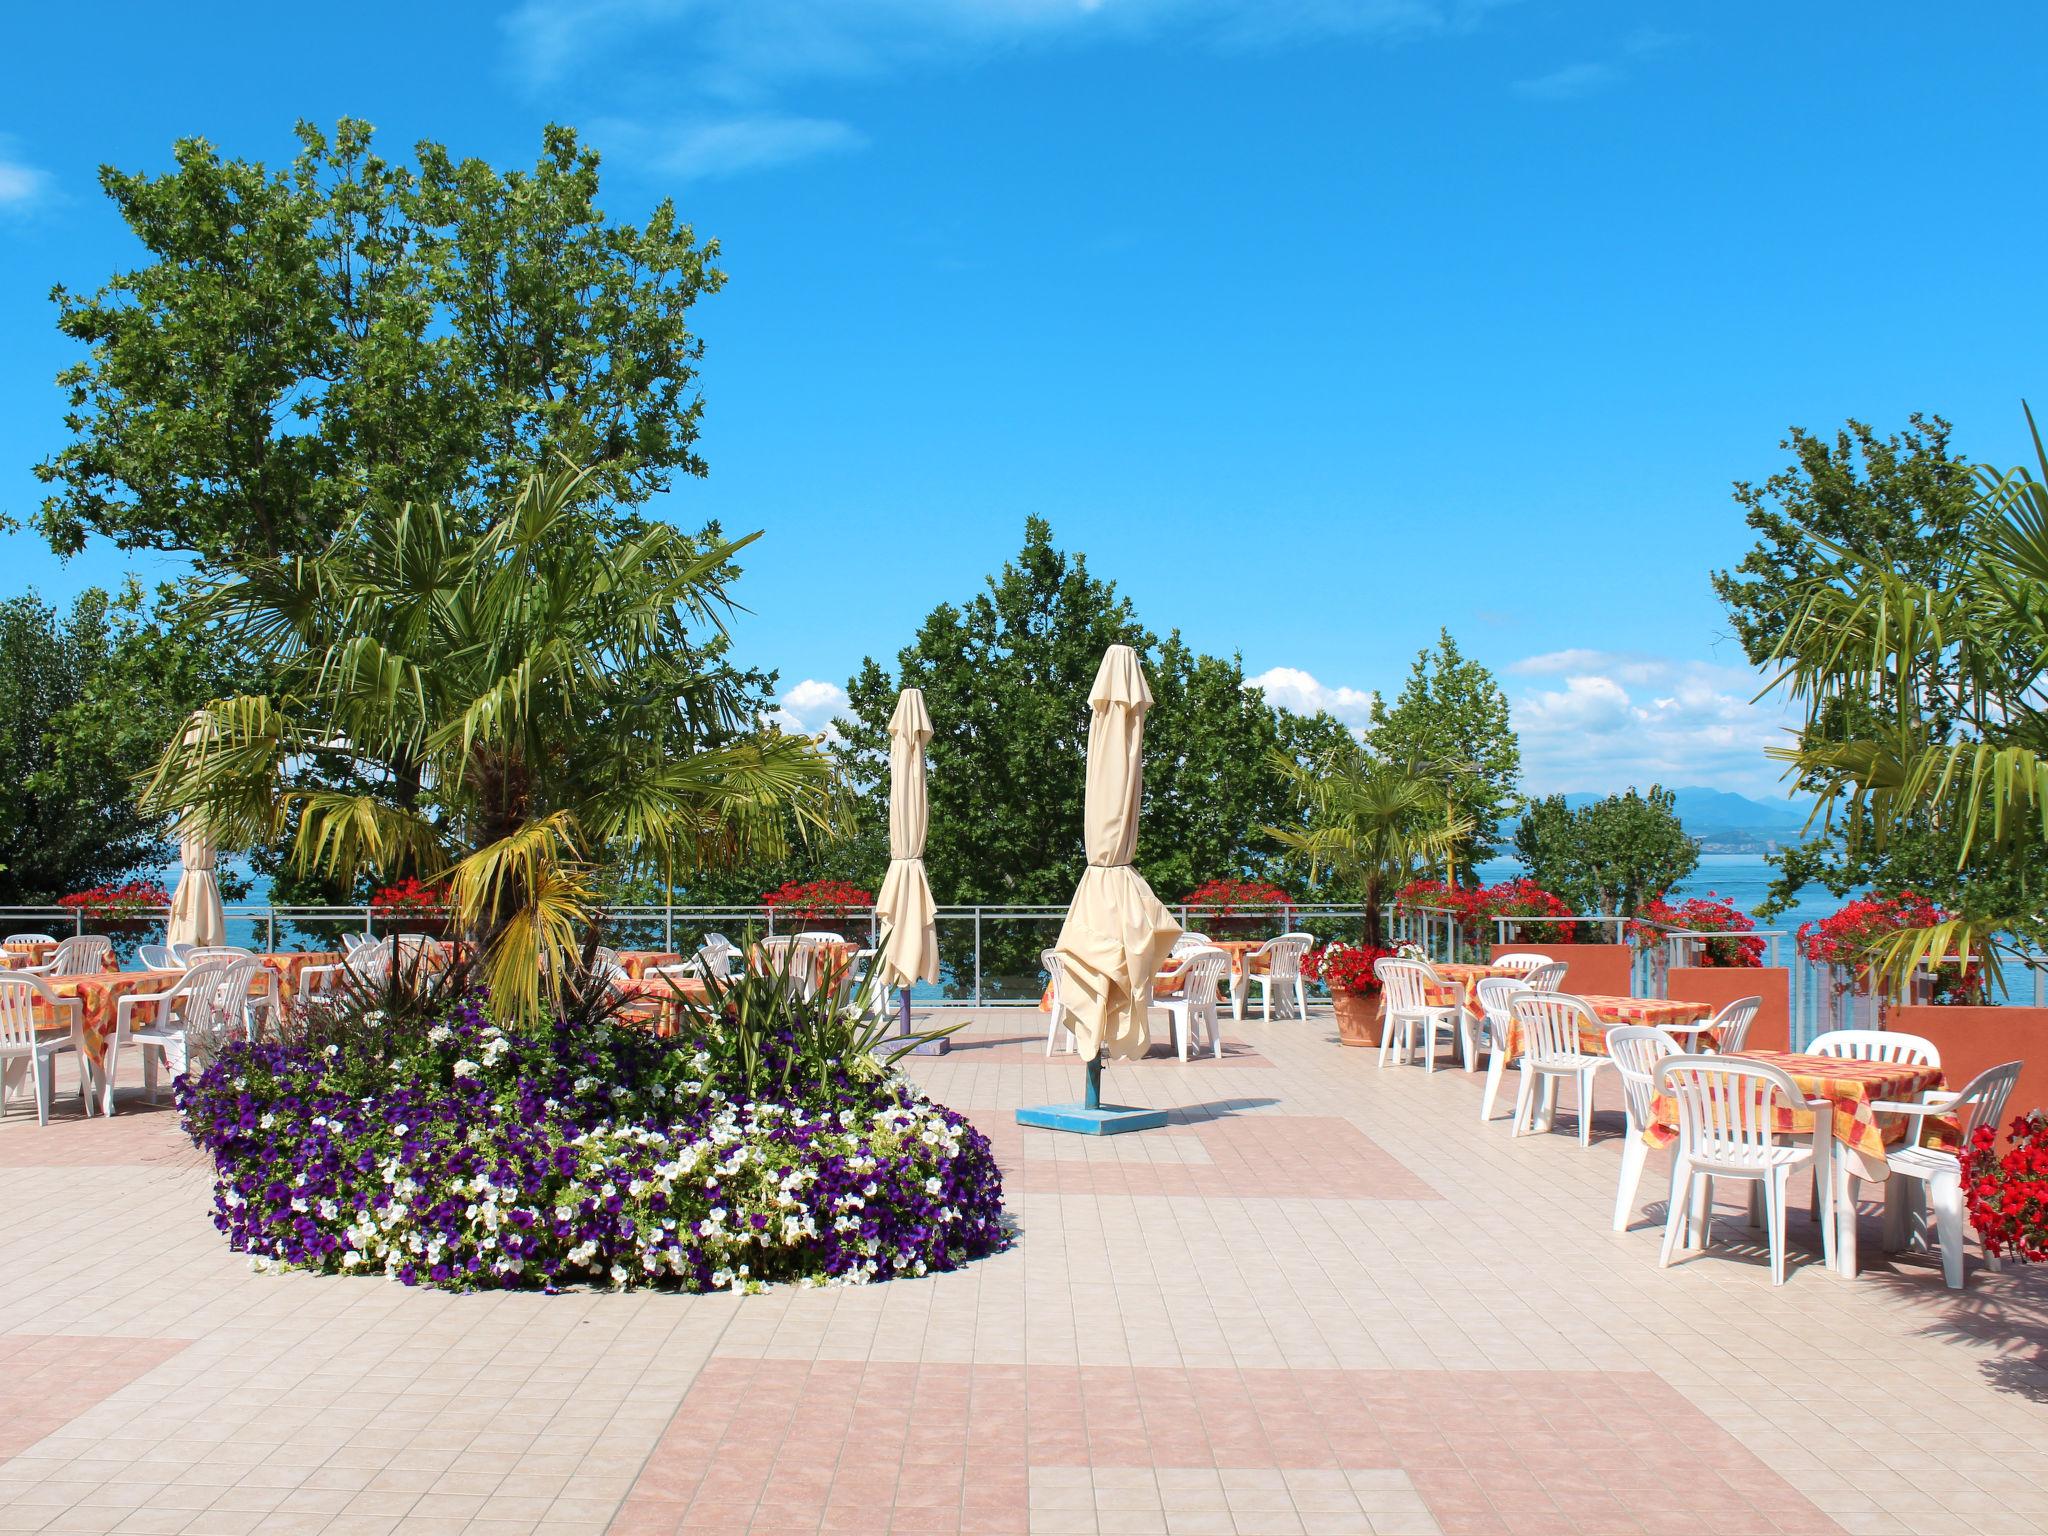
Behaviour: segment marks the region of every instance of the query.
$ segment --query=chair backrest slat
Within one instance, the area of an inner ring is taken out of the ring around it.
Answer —
[[[1950,1111],[1957,1121],[1966,1147],[1970,1137],[1979,1126],[1988,1126],[1996,1130],[2003,1126],[2007,1102],[2024,1067],[2024,1061],[2012,1061],[1986,1069],[1964,1086]]]
[[[111,939],[98,935],[82,935],[63,939],[52,956],[52,976],[67,977],[99,973],[111,968],[113,957]]]
[[[1217,990],[1229,968],[1230,959],[1227,952],[1211,945],[1190,952],[1184,957],[1178,973],[1182,978],[1181,996],[1191,1003],[1214,1004],[1217,999]]]
[[[1533,952],[1514,952],[1495,956],[1489,963],[1494,967],[1512,969],[1526,974],[1541,967],[1554,963],[1550,956]]]
[[[1733,1000],[1723,1005],[1709,1022],[1717,1042],[1715,1049],[1721,1053],[1732,1055],[1744,1049],[1749,1031],[1762,1006],[1762,996],[1751,996]]]
[[[1584,1000],[1567,994],[1530,990],[1517,995],[1511,1002],[1512,1013],[1523,1030],[1523,1051],[1537,1057],[1582,1056],[1580,1031],[1583,1026],[1597,1031],[1605,1027]]]
[[[1533,990],[1547,992],[1556,992],[1562,987],[1567,971],[1567,963],[1560,961],[1548,961],[1543,965],[1530,970],[1523,979],[1523,984]]]
[[[1253,961],[1264,959],[1266,973],[1276,982],[1292,982],[1299,977],[1302,958],[1314,944],[1313,936],[1305,933],[1288,933],[1262,944],[1253,955]]]
[[[1619,1026],[1607,1033],[1607,1046],[1623,1084],[1630,1130],[1638,1133],[1651,1123],[1653,1102],[1656,1091],[1656,1069],[1663,1060],[1685,1053],[1676,1038],[1663,1029],[1646,1026]]]
[[[1770,1063],[1713,1055],[1682,1055],[1663,1061],[1657,1070],[1658,1084],[1676,1102],[1682,1152],[1703,1152],[1711,1159],[1716,1152],[1753,1152],[1771,1148],[1776,1130],[1776,1109],[1803,1109],[1805,1099],[1789,1075]]]
[[[1431,1006],[1427,999],[1427,987],[1434,975],[1429,966],[1420,961],[1396,958],[1382,958],[1374,963],[1374,972],[1382,984],[1385,1008],[1390,1016],[1415,1012]]]
[[[1826,1032],[1816,1036],[1806,1049],[1809,1054],[1845,1059],[1903,1065],[1940,1067],[1939,1047],[1925,1037],[1897,1031],[1845,1029]]]
[[[47,1009],[55,997],[38,977],[9,972],[0,972],[0,1047],[16,1053],[32,1048],[36,1042],[36,1001],[42,998]],[[47,1023],[57,1023],[59,1015],[50,1008]]]

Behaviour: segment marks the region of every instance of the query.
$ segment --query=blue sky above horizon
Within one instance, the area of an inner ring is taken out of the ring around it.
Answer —
[[[1613,789],[1654,779],[1773,795],[1780,712],[1756,691],[1706,579],[1749,545],[1728,485],[1775,471],[1785,428],[1943,413],[1972,457],[2015,463],[2042,342],[2031,69],[2048,26],[2038,8],[1567,4],[1517,0],[534,0],[522,5],[304,9],[220,10],[203,26],[171,7],[88,5],[16,18],[0,111],[0,510],[25,519],[42,494],[30,468],[63,443],[51,284],[92,287],[138,254],[94,182],[96,165],[164,169],[175,137],[201,134],[235,155],[285,160],[295,118],[368,117],[389,154],[426,137],[504,165],[531,162],[545,121],[572,123],[606,154],[606,207],[636,221],[664,194],[722,248],[729,287],[701,307],[709,480],[683,484],[657,508],[682,524],[766,529],[739,590],[744,659],[780,670],[789,716],[815,727],[863,655],[891,658],[936,600],[964,598],[1016,547],[1030,512],[1133,597],[1147,623],[1243,661],[1279,701],[1357,715],[1445,625],[1508,684],[1535,791]],[[52,599],[158,565],[103,548],[62,564],[28,533],[0,539],[0,596],[33,587]],[[92,35],[91,78],[55,65]]]

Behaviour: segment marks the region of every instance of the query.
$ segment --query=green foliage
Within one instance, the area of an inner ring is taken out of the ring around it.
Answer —
[[[1534,883],[1566,900],[1574,913],[1634,916],[1646,901],[1663,894],[1692,872],[1698,861],[1698,843],[1686,835],[1674,809],[1675,796],[1654,784],[1646,794],[1633,789],[1574,809],[1559,795],[1530,801],[1513,842]]]
[[[1920,961],[1958,954],[1994,963],[2000,934],[2038,935],[2041,876],[2048,867],[2048,717],[2036,685],[2048,658],[2048,453],[2028,412],[2036,465],[2004,473],[1980,470],[1969,519],[1934,568],[1904,566],[1890,554],[1815,537],[1815,569],[1786,595],[1787,621],[1774,651],[1783,686],[1808,712],[1800,745],[1779,754],[1847,816],[1853,854],[1923,858],[1944,844],[1954,850],[1962,916],[1937,928],[1906,931],[1892,947],[1881,972],[1896,987]]]
[[[1307,814],[1306,825],[1268,826],[1267,833],[1306,862],[1311,884],[1338,883],[1359,895],[1366,909],[1364,940],[1372,949],[1384,946],[1383,907],[1402,886],[1434,869],[1444,869],[1461,848],[1469,846],[1471,823],[1454,802],[1446,778],[1407,762],[1395,762],[1347,737],[1306,762],[1279,751],[1269,754],[1268,763],[1277,780],[1286,785]]]
[[[410,168],[376,155],[369,124],[344,118],[331,136],[299,124],[300,153],[282,170],[223,156],[201,138],[177,142],[175,171],[157,177],[102,168],[101,183],[150,259],[89,295],[56,289],[60,328],[90,353],[61,374],[72,441],[37,471],[53,488],[38,521],[55,548],[73,553],[95,532],[125,547],[192,551],[211,561],[233,556],[280,558],[319,550],[363,502],[438,502],[455,522],[477,522],[511,495],[529,467],[556,453],[593,466],[594,491],[631,505],[668,486],[674,470],[699,475],[696,370],[702,346],[686,324],[690,305],[722,284],[715,242],[701,245],[665,199],[642,226],[609,222],[598,207],[598,157],[565,128],[548,126],[533,169],[505,173],[423,141]]]
[[[1140,873],[1169,901],[1211,876],[1263,872],[1281,852],[1263,827],[1293,819],[1292,797],[1267,767],[1273,750],[1309,752],[1346,734],[1333,718],[1294,721],[1245,688],[1241,663],[1197,654],[1175,633],[1161,640],[1143,626],[1128,599],[1089,572],[1084,556],[1055,549],[1047,522],[1028,519],[1023,549],[964,604],[942,603],[929,614],[891,672],[870,657],[849,684],[852,718],[842,723],[846,770],[864,793],[886,793],[888,720],[901,686],[921,687],[936,730],[928,750],[931,817],[925,860],[936,895],[946,904],[1011,903],[1063,907],[1071,898],[1084,863],[1082,823],[1090,687],[1106,647],[1125,642],[1140,651],[1156,704],[1147,716],[1143,819],[1136,860]],[[1037,951],[1052,944],[1057,924],[984,933],[984,969],[1018,978],[1035,972]],[[966,973],[965,932],[942,927],[947,962]]]
[[[607,873],[676,872],[785,847],[789,820],[825,824],[831,767],[810,743],[756,727],[757,694],[722,661],[733,557],[746,541],[701,543],[664,524],[637,524],[588,505],[597,488],[580,471],[535,474],[504,509],[475,530],[434,505],[365,509],[312,560],[252,559],[200,595],[194,607],[230,647],[260,657],[270,687],[212,703],[207,734],[176,742],[157,767],[151,799],[162,808],[197,808],[224,847],[255,846],[294,826],[293,863],[343,881],[414,872],[445,883],[455,916],[488,952],[485,973],[494,998],[526,1015],[538,1011],[537,977],[563,978],[599,909]]]
[[[1772,669],[1807,585],[1828,580],[1838,561],[1832,549],[1846,549],[1910,582],[1938,590],[1954,586],[1966,560],[1964,539],[1978,495],[1970,466],[1952,451],[1950,423],[1915,412],[1903,431],[1883,436],[1854,419],[1828,440],[1795,427],[1782,445],[1794,461],[1760,485],[1738,481],[1734,493],[1759,541],[1738,565],[1712,576],[1750,661]],[[1866,819],[1850,811],[1815,829],[1812,836],[1771,856],[1780,872],[1762,912],[1766,917],[1787,910],[1807,884],[1818,884],[1840,897],[1869,887],[1885,893],[1919,889],[1955,910],[1965,907],[1965,884],[1991,883],[2016,896],[2020,887],[2041,882],[2048,869],[2030,850],[1980,863],[1967,883],[1959,876],[1960,831],[1926,820],[1897,825],[1883,841],[1872,837]],[[1879,724],[1868,700],[1843,693],[1826,699],[1803,733],[1811,746],[1865,734]],[[1957,684],[1950,657],[1924,657],[1931,730],[1940,735],[1953,725],[1942,702]],[[1825,776],[1802,775],[1798,787],[1807,794],[1825,794]]]
[[[118,596],[88,589],[63,616],[31,594],[0,602],[0,802],[0,905],[41,905],[76,890],[113,881],[169,860],[164,819],[139,808],[135,784],[219,677],[209,649],[196,635],[174,624],[162,603],[150,604],[133,585]]]
[[[1399,696],[1391,707],[1375,697],[1370,736],[1374,748],[1390,761],[1417,765],[1444,778],[1454,811],[1469,828],[1459,838],[1452,861],[1458,881],[1472,883],[1474,866],[1499,850],[1501,821],[1517,803],[1521,764],[1519,740],[1511,725],[1507,697],[1489,669],[1463,655],[1448,629],[1441,631],[1438,645],[1419,652]]]

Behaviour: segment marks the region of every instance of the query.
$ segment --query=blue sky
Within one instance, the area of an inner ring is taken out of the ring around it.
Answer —
[[[710,480],[683,485],[662,508],[679,522],[768,529],[741,586],[745,658],[781,670],[791,716],[817,725],[863,653],[892,656],[935,600],[964,596],[1017,545],[1032,511],[1134,597],[1148,623],[1242,658],[1283,699],[1357,712],[1443,624],[1505,678],[1537,790],[1611,788],[1652,778],[1772,793],[1777,709],[1761,706],[1705,577],[1748,546],[1728,482],[1774,471],[1784,428],[1941,411],[1973,456],[2017,462],[2022,395],[2048,399],[2039,268],[2037,6],[1541,4],[1534,0],[541,0],[513,6],[287,8],[39,7],[12,21],[0,102],[0,510],[27,515],[41,494],[29,468],[63,443],[50,284],[94,285],[136,253],[93,181],[96,164],[162,168],[178,135],[281,161],[294,118],[368,117],[390,153],[426,136],[506,165],[531,161],[544,121],[573,123],[606,153],[608,209],[635,221],[665,192],[723,249],[729,287],[702,307]],[[62,565],[30,534],[3,540],[0,589],[62,597],[131,563],[103,549]]]

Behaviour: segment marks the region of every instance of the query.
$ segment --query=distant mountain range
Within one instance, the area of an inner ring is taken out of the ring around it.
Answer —
[[[1799,841],[1811,807],[1805,802],[1786,799],[1762,800],[1727,791],[1695,786],[1673,788],[1675,809],[1688,834],[1700,840],[1703,851],[1719,853],[1760,853]],[[1563,797],[1574,808],[1605,798],[1595,792],[1570,792]]]

